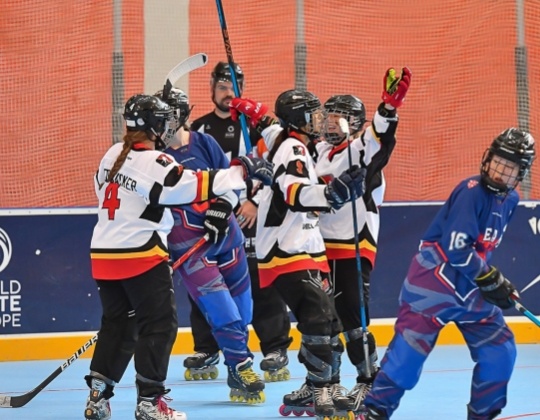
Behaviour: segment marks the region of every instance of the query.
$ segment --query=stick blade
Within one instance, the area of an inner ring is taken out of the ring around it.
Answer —
[[[190,72],[194,70],[202,67],[206,65],[208,61],[208,56],[204,53],[198,53],[187,58],[178,64],[168,73],[166,78],[165,83],[170,82],[171,86],[174,86],[181,77]]]

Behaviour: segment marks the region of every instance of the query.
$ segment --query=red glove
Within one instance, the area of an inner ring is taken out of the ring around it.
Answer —
[[[392,106],[395,108],[399,108],[403,102],[410,85],[412,74],[408,67],[404,67],[399,78],[396,77],[396,73],[394,68],[390,68],[387,70],[383,79],[383,88],[382,99],[384,103]]]
[[[240,113],[245,115],[249,118],[251,127],[256,127],[260,121],[266,114],[268,110],[267,106],[259,102],[256,102],[250,99],[242,98],[233,98],[230,103],[230,107],[231,117],[233,121],[238,121]]]

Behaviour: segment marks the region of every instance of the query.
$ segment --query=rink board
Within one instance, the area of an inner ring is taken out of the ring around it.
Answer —
[[[89,244],[96,218],[95,209],[42,209],[38,210],[0,210],[0,360],[29,360],[38,358],[61,358],[79,346],[99,328],[101,311],[96,288],[90,274]],[[390,203],[381,208],[380,248],[372,278],[370,311],[374,320],[371,330],[377,334],[380,345],[385,345],[392,333],[392,320],[397,312],[397,297],[411,258],[417,249],[419,239],[440,207],[440,203]],[[522,302],[533,313],[540,314],[540,260],[537,253],[540,248],[540,207],[538,202],[529,202],[520,205],[505,235],[502,245],[495,252],[492,262],[522,291]],[[508,316],[518,315],[512,326],[520,343],[539,343],[538,328],[512,310],[504,312]],[[180,327],[189,327],[189,305],[184,287],[175,281]],[[192,351],[192,341],[188,329],[181,329],[175,348],[176,354]],[[440,342],[460,343],[459,334],[446,327]],[[257,342],[252,336],[251,347],[258,350]],[[297,337],[293,346],[297,346],[299,342]]]

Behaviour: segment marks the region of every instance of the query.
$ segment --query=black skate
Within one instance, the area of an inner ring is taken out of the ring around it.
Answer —
[[[248,358],[239,364],[234,368],[228,366],[228,372],[227,385],[231,388],[230,393],[230,399],[234,402],[245,402],[249,404],[265,403],[265,395],[263,391],[265,387],[265,385],[258,374],[253,369],[253,362],[251,358]]]
[[[192,380],[204,380],[215,379],[218,377],[219,373],[217,366],[216,366],[219,362],[219,352],[212,354],[202,352],[198,352],[192,356],[186,358],[183,363],[186,370],[184,374],[184,378],[189,381]]]
[[[104,381],[96,378],[91,379],[91,388],[84,414],[86,419],[91,420],[109,420],[111,417],[111,411],[109,402],[110,401],[103,396],[107,386]]]
[[[260,367],[264,372],[264,378],[266,382],[270,382],[285,381],[290,379],[290,373],[287,367],[288,363],[288,358],[287,354],[286,349],[280,349],[267,354],[264,358],[260,363]]]
[[[372,407],[366,407],[365,412],[364,414],[359,416],[359,420],[389,420],[389,418],[386,414],[386,413],[381,410],[378,410]]]
[[[289,416],[291,413],[295,416],[301,416],[305,414],[309,416],[313,416],[315,415],[313,407],[313,394],[310,385],[304,383],[299,389],[289,394],[286,394],[283,398],[283,403],[279,409],[279,413],[283,416]]]
[[[354,407],[354,403],[352,399],[348,397],[346,389],[338,383],[330,385],[330,392],[333,404],[335,409],[335,413],[332,420],[354,420],[356,417],[356,413],[353,411]]]

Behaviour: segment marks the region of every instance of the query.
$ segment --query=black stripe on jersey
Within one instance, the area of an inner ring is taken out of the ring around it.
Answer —
[[[286,203],[282,192],[277,184],[273,184],[272,187],[273,193],[271,201],[267,215],[264,224],[265,227],[270,227],[281,226],[287,213],[288,207]]]
[[[143,219],[148,220],[155,223],[159,223],[162,220],[165,209],[165,207],[161,206],[154,206],[150,204],[149,204],[140,216],[140,219]]]
[[[295,257],[301,255],[306,255],[311,257],[309,258],[315,258],[323,256],[326,254],[326,251],[320,252],[316,252],[312,253],[302,252],[291,254],[284,251],[279,248],[277,242],[268,253],[264,259],[258,259],[258,262],[262,264],[268,263],[275,258],[285,259]]]
[[[157,246],[163,250],[163,251],[168,252],[167,248],[162,242],[157,232],[153,232],[152,236],[150,238],[147,243],[139,247],[131,248],[118,248],[110,249],[104,248],[96,249],[92,248],[91,251],[92,254],[123,254],[132,252],[136,252],[147,251]]]

